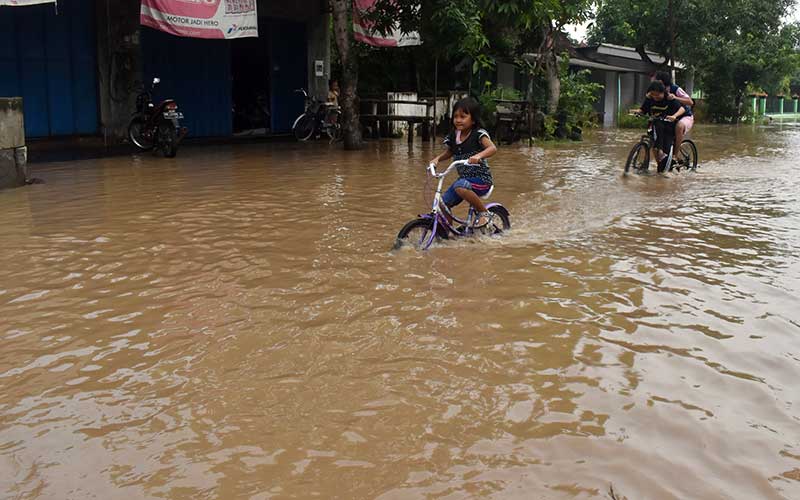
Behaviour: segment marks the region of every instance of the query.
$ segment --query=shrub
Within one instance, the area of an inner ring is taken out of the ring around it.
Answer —
[[[642,116],[637,116],[623,113],[619,115],[618,126],[619,128],[630,129],[643,129],[647,127],[647,118]]]
[[[514,89],[510,89],[500,86],[493,88],[487,84],[484,91],[478,98],[482,108],[482,115],[485,126],[492,131],[496,124],[496,117],[495,115],[497,107],[495,99],[522,100],[523,96],[522,93]]]
[[[586,70],[570,72],[568,68],[568,58],[562,59],[560,82],[561,90],[558,107],[560,112],[566,113],[566,125],[582,127],[597,125],[597,115],[593,105],[599,98],[599,91],[605,87],[601,84],[589,81],[590,71]]]

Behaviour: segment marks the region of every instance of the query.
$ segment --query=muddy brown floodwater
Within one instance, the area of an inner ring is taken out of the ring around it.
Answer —
[[[621,497],[633,499],[800,499],[800,126],[778,127],[697,127],[701,166],[697,174],[621,177],[622,163],[638,132],[598,131],[580,144],[503,147],[492,163],[497,185],[495,198],[510,207],[514,229],[503,238],[442,244],[426,253],[389,250],[402,223],[425,209],[424,166],[433,149],[393,140],[370,144],[366,151],[347,154],[325,144],[249,145],[185,148],[176,160],[144,156],[35,166],[47,183],[0,194],[0,497],[20,499],[379,498],[607,498],[610,484]]]

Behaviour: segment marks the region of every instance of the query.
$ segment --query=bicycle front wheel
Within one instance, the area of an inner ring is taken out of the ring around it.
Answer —
[[[647,170],[649,162],[649,157],[650,153],[648,144],[641,142],[634,146],[630,152],[625,165],[624,173],[627,174],[632,170],[636,172]]]
[[[418,250],[425,249],[432,236],[434,222],[433,219],[419,218],[409,222],[402,228],[398,234],[395,242],[394,249],[398,249],[402,247],[412,247]]]
[[[682,141],[678,153],[677,162],[681,167],[695,172],[698,164],[698,154],[696,145],[690,140],[687,139]]]
[[[492,212],[494,216],[492,222],[485,227],[481,228],[483,234],[494,235],[498,235],[506,231],[510,230],[511,226],[510,217],[508,211],[503,207],[499,205],[488,207],[488,211]]]
[[[293,134],[298,141],[307,141],[312,137],[315,131],[315,120],[314,116],[308,114],[304,114],[295,121],[293,128]]]

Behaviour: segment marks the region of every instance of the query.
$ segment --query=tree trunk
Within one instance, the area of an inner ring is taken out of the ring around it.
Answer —
[[[553,115],[557,111],[560,98],[559,64],[555,37],[554,35],[555,31],[549,21],[542,25],[542,44],[540,47],[540,57],[544,59],[544,66],[545,74],[548,86],[547,101],[547,114]]]
[[[339,53],[342,69],[340,104],[342,108],[343,136],[345,149],[354,150],[363,148],[363,143],[360,125],[359,112],[357,101],[357,93],[358,73],[357,58],[352,49],[352,0],[332,0],[334,33],[334,37]]]
[[[560,84],[558,62],[557,57],[551,53],[547,53],[547,61],[545,65],[546,75],[548,86],[547,113],[552,115],[557,111],[560,98]]]
[[[637,52],[640,56],[641,60],[651,65],[656,65],[656,63],[651,59],[647,53],[645,46],[642,44],[638,44],[635,48]],[[667,59],[665,57],[665,62]]]

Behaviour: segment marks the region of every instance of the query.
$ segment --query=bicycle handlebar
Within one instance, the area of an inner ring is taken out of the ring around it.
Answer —
[[[653,116],[649,116],[645,114],[641,113],[633,113],[630,115],[638,117],[646,117],[651,121],[660,121],[664,122],[673,123],[677,122],[677,118],[676,120],[669,120],[665,118],[661,117]]]
[[[437,178],[441,177],[445,177],[452,169],[460,165],[469,165],[468,160],[458,160],[453,162],[441,173],[436,173],[436,164],[432,162],[428,164],[428,170],[432,176]]]

